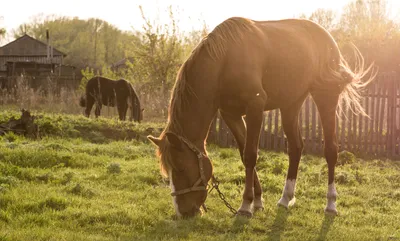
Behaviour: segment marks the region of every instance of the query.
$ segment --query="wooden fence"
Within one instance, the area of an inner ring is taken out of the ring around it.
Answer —
[[[391,157],[400,157],[400,79],[397,73],[394,72],[390,73],[382,73],[378,75],[374,82],[369,85],[363,95],[362,104],[370,118],[361,115],[357,116],[348,111],[344,114],[337,115],[336,126],[339,147],[340,151],[345,150],[355,153],[371,156],[377,155]],[[305,146],[304,153],[323,154],[323,146],[324,140],[321,123],[318,111],[310,95],[303,105],[299,118],[300,127]],[[281,123],[281,118],[279,110],[265,112],[262,131],[260,137],[260,148],[266,150],[287,151],[287,143]],[[211,127],[208,141],[213,142],[221,146],[226,147],[236,146],[235,140],[229,129],[221,118],[218,115]]]

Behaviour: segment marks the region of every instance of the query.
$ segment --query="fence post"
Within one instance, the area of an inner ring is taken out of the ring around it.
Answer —
[[[268,124],[267,141],[267,147],[270,151],[272,148],[272,140],[271,142],[272,136],[272,110],[271,110],[269,111],[268,112]]]

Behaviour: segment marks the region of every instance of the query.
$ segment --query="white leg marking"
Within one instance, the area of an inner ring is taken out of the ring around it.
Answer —
[[[254,201],[253,202],[254,208],[257,209],[264,209],[263,205],[263,201],[262,196],[258,197],[255,197]]]
[[[334,182],[333,183],[328,185],[327,200],[327,205],[325,209],[325,212],[328,213],[337,214],[336,204],[336,200],[337,194]]]
[[[246,200],[243,200],[241,205],[239,209],[238,208],[238,213],[241,214],[245,215],[246,216],[252,216],[252,203],[250,203]]]
[[[283,207],[287,208],[295,203],[295,198],[294,196],[296,183],[296,179],[291,179],[293,180],[286,180],[285,187],[284,187],[281,199],[278,201],[278,205],[285,206]]]
[[[179,211],[178,205],[176,200],[176,196],[173,196],[172,199],[175,210],[178,217],[181,217],[182,216],[180,212]],[[170,171],[168,176],[169,176],[170,183],[170,187],[172,191],[173,192],[177,191],[175,189],[174,183],[173,185],[172,171]]]

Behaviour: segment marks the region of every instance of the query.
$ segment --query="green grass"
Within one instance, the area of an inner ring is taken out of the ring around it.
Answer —
[[[143,139],[129,136],[126,131],[142,137],[153,130],[158,130],[160,124],[147,124],[141,125],[104,119],[94,120],[75,116],[46,115],[38,122],[43,134],[41,139],[31,140],[10,134],[0,138],[0,240],[289,240],[400,240],[400,162],[388,160],[360,160],[349,154],[342,154],[336,173],[339,215],[334,218],[324,215],[323,209],[326,202],[327,167],[323,158],[312,156],[304,156],[301,161],[296,190],[297,204],[288,210],[276,207],[283,187],[288,164],[286,154],[261,151],[258,168],[265,199],[265,211],[257,212],[252,219],[233,217],[213,190],[206,201],[209,211],[202,216],[189,220],[175,220],[168,182],[161,177],[153,146]],[[212,145],[207,148],[214,165],[215,174],[221,182],[221,189],[230,203],[236,208],[240,205],[244,181],[244,169],[239,159],[239,152],[234,149],[223,149]],[[2,113],[0,120],[5,120],[11,113]]]

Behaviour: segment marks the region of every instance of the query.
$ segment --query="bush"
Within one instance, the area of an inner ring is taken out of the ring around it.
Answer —
[[[107,167],[108,173],[114,174],[118,174],[121,173],[121,168],[119,163],[112,163]]]

